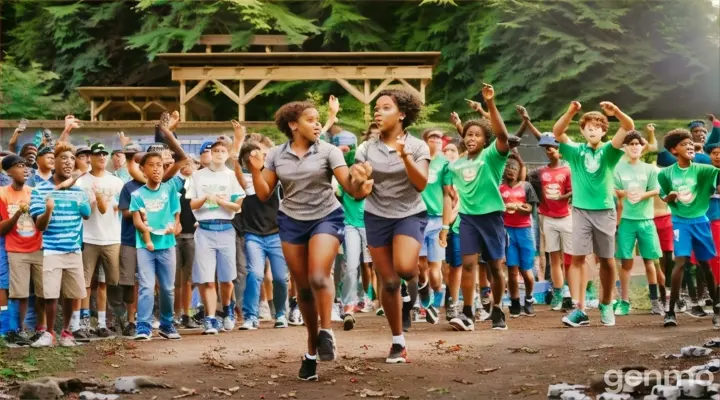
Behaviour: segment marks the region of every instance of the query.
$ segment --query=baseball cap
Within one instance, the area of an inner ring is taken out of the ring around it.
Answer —
[[[147,152],[161,152],[168,149],[167,145],[163,143],[154,143],[147,146]]]
[[[75,155],[77,156],[81,154],[90,154],[91,152],[90,148],[86,146],[79,146],[76,148]]]
[[[38,151],[37,157],[40,157],[47,154],[53,154],[54,150],[55,149],[51,146],[41,146]]]
[[[201,145],[199,153],[200,154],[204,153],[205,151],[209,151],[212,146],[214,143],[210,141],[206,141]]]
[[[225,135],[221,135],[217,137],[217,139],[211,144],[210,148],[214,147],[216,145],[221,144],[225,146],[229,151],[232,146],[232,139]]]
[[[90,150],[91,154],[96,155],[103,154],[108,155],[109,153],[106,149],[104,144],[98,142],[91,145]]]
[[[15,154],[11,154],[2,159],[2,166],[3,170],[7,171],[15,165],[20,163],[24,164],[25,163],[25,159]]]
[[[443,133],[439,130],[428,130],[423,133],[423,140],[426,140],[430,138],[431,137],[437,137],[442,139],[443,137]]]
[[[137,153],[142,152],[142,147],[137,144],[133,143],[129,143],[123,147],[122,152],[129,154]]]
[[[542,147],[550,146],[551,147],[559,147],[559,143],[557,141],[554,136],[552,136],[549,134],[543,133],[540,138],[538,142],[538,145]]]

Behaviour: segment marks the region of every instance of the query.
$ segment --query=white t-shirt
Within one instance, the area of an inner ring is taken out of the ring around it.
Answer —
[[[213,194],[225,197],[225,200],[233,202],[240,198],[244,198],[246,195],[236,178],[234,171],[224,166],[221,170],[213,171],[208,168],[204,168],[195,172],[192,177],[192,181],[187,190],[186,198],[191,199],[195,199],[200,198],[206,195]],[[192,211],[198,221],[217,219],[232,220],[235,213],[220,206],[217,203],[207,200],[201,208]]]
[[[88,244],[103,245],[119,244],[121,241],[121,220],[119,211],[115,211],[115,207],[118,203],[119,196],[124,184],[122,180],[106,171],[103,177],[96,177],[88,173],[82,176],[75,184],[81,188],[87,193],[92,202],[91,215],[87,220],[83,220],[83,242]],[[107,206],[107,210],[104,214],[100,213],[94,200],[96,190],[98,195],[102,195]]]

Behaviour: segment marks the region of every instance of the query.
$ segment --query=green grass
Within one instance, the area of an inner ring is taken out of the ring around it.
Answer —
[[[75,368],[75,362],[78,357],[84,354],[84,350],[80,347],[71,347],[73,348],[59,347],[38,349],[28,348],[16,348],[10,349],[3,346],[0,350],[0,380],[28,380],[44,376],[51,376],[61,371],[71,370]]]

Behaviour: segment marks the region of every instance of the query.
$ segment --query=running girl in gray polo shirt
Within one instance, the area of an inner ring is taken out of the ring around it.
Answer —
[[[380,138],[366,141],[356,152],[356,163],[353,167],[353,179],[356,185],[372,177],[375,183],[365,205],[365,223],[369,249],[379,278],[383,286],[382,304],[393,335],[392,344],[386,363],[407,363],[407,355],[403,333],[400,293],[401,278],[407,281],[415,279],[418,274],[418,261],[428,217],[425,204],[420,195],[427,185],[430,156],[428,146],[421,140],[410,135],[405,129],[416,120],[421,108],[420,101],[407,92],[399,90],[385,90],[380,93],[375,106],[375,121],[381,133]]]
[[[331,181],[333,175],[344,190],[356,197],[362,198],[370,192],[371,182],[351,187],[348,169],[342,153],[338,148],[319,139],[321,128],[318,111],[311,102],[294,102],[283,105],[275,114],[276,125],[288,137],[289,141],[272,149],[265,160],[259,150],[252,151],[248,161],[257,197],[262,201],[268,201],[279,180],[285,193],[277,217],[284,255],[298,291],[298,302],[308,333],[308,351],[303,359],[298,378],[305,380],[317,380],[317,354],[322,361],[334,361],[336,350],[331,325],[331,312],[335,296],[331,273],[335,258],[344,236],[344,214],[340,203],[335,196]]]

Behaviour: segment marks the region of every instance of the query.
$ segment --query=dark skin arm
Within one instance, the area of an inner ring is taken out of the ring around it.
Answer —
[[[510,149],[508,142],[508,133],[501,115],[495,104],[494,98],[495,94],[494,89],[491,85],[483,84],[482,92],[488,108],[489,119],[491,123],[492,129],[496,137],[495,144],[499,153],[503,154],[507,154]]]
[[[531,120],[527,111],[523,106],[517,105],[516,109],[526,127],[533,135],[539,141],[542,133],[532,124]],[[516,134],[517,136],[521,136],[521,134]]]
[[[3,236],[7,235],[11,231],[14,226],[16,226],[19,219],[23,213],[19,208],[13,215],[13,216],[6,220],[0,221],[0,235]]]

